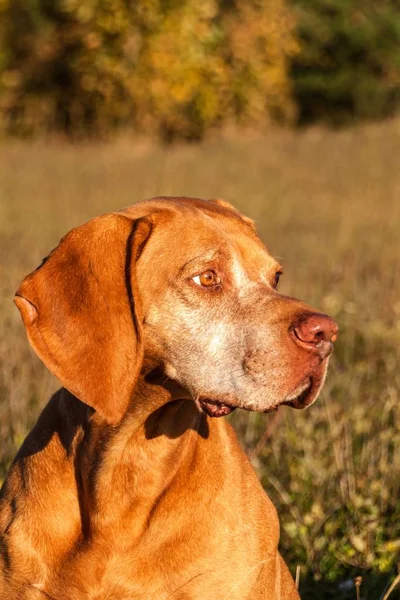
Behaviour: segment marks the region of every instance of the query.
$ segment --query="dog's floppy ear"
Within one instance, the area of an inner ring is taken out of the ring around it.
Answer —
[[[146,218],[133,220],[120,214],[107,214],[92,220],[68,233],[38,269],[26,277],[17,291],[15,302],[21,313],[31,345],[48,368],[71,393],[95,410],[111,424],[116,424],[121,420],[129,405],[142,364],[143,352],[140,306],[135,280],[135,266],[143,247],[151,232],[151,221]]]

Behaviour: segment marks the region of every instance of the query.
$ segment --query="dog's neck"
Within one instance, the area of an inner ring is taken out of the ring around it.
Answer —
[[[200,440],[208,438],[208,422],[206,416],[200,413],[193,399],[180,398],[182,390],[172,382],[156,376],[150,377],[140,377],[130,408],[121,423],[115,427],[109,426],[95,413],[89,418],[83,438],[79,446],[77,457],[79,468],[81,495],[81,514],[84,533],[91,536],[105,535],[112,529],[114,523],[121,523],[124,519],[131,533],[142,534],[160,498],[179,475],[181,465],[190,463]]]

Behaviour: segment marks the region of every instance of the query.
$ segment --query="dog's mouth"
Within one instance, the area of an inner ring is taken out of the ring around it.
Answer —
[[[313,377],[309,376],[299,385],[295,389],[292,393],[287,395],[284,400],[262,412],[266,413],[273,412],[283,405],[289,406],[298,409],[303,409],[312,403],[316,397],[319,386],[318,379]],[[245,406],[234,406],[218,400],[206,398],[199,398],[197,401],[201,411],[211,417],[222,417],[231,413],[237,408],[241,408],[245,410],[255,410]]]
[[[312,401],[313,392],[315,388],[314,382],[312,377],[307,377],[307,379],[300,384],[294,391],[293,393],[288,395],[282,403],[282,404],[298,409],[304,408],[309,405]]]
[[[204,413],[211,417],[220,417],[228,415],[236,409],[236,407],[214,400],[208,399],[199,399],[198,401],[201,408]]]

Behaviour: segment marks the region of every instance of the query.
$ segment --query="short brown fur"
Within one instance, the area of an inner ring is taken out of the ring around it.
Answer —
[[[254,225],[226,202],[181,198],[156,198],[90,221],[69,233],[43,264],[23,281],[15,296],[33,348],[64,386],[53,396],[13,462],[0,496],[0,597],[9,600],[251,600],[295,600],[299,598],[292,578],[278,551],[279,525],[275,509],[265,493],[226,420],[208,417],[207,411],[219,406],[269,412],[285,402],[301,408],[315,400],[325,375],[328,354],[311,350],[288,333],[301,317],[318,315],[301,302],[278,294],[273,285],[277,264],[255,234]],[[213,269],[222,275],[222,289],[200,289],[195,279],[200,269]],[[310,381],[307,393],[292,395],[304,381]],[[197,257],[212,250],[212,257]]]

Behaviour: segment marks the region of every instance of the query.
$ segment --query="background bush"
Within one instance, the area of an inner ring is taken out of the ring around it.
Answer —
[[[221,0],[37,0],[1,0],[0,54],[0,120],[4,131],[21,134],[43,133],[49,130],[63,130],[75,135],[106,135],[117,127],[132,127],[137,131],[199,139],[207,129],[234,122],[244,125],[264,123],[273,117],[288,120],[293,113],[286,61],[296,48],[292,35],[293,22],[282,0],[236,0],[232,2]]]
[[[290,123],[322,120],[336,125],[366,118],[380,118],[393,114],[400,106],[400,6],[396,0],[231,0],[51,0],[0,0],[0,132],[29,136],[62,130],[75,137],[106,136],[121,128],[169,138],[199,139],[209,130],[232,124],[261,128],[273,121]]]
[[[291,70],[295,100],[298,106],[300,122],[320,120],[333,124],[347,124],[361,119],[386,117],[398,110],[400,101],[400,6],[398,0],[292,0],[298,26],[297,33],[301,50],[293,59]]]

